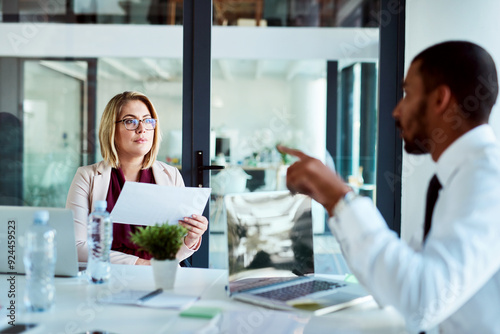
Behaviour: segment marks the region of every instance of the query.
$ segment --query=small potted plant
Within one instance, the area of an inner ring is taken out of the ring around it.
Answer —
[[[135,233],[131,233],[130,240],[140,247],[138,248],[149,253],[154,257],[151,260],[156,287],[164,289],[172,289],[174,285],[176,273],[178,266],[178,262],[176,255],[183,243],[184,236],[187,234],[187,229],[182,226],[175,224],[170,226],[167,222],[163,224],[158,224],[138,229]]]

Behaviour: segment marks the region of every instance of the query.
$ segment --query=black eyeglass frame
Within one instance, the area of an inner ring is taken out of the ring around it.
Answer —
[[[121,123],[125,126],[126,130],[133,131],[137,130],[138,127],[141,122],[143,123],[145,130],[150,131],[154,130],[156,128],[157,120],[158,119],[150,118],[146,118],[142,120],[134,118],[125,118],[123,119],[114,123],[116,124]],[[129,129],[126,124],[125,122],[130,120],[131,121],[137,121],[135,128]],[[148,129],[146,126],[148,120],[154,120],[153,127],[152,129]]]

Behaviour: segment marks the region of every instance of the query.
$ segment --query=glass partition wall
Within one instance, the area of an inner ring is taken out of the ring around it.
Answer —
[[[376,27],[373,8],[380,4],[373,2],[342,2],[324,1],[214,1],[214,26],[214,34],[212,70],[211,153],[212,164],[225,166],[224,170],[211,172],[211,220],[209,265],[213,268],[227,268],[227,215],[224,204],[227,194],[233,198],[237,193],[259,192],[269,194],[269,199],[286,188],[286,169],[294,160],[290,157],[282,155],[275,149],[277,143],[297,148],[321,160],[342,176],[356,192],[376,199],[376,147],[378,112],[377,108],[378,28],[361,29],[344,38],[339,36],[335,41],[324,39],[322,46],[311,46],[299,37],[305,31],[298,27],[328,27],[341,26]],[[313,201],[312,218],[316,272],[341,274],[349,272],[338,245],[329,231],[325,210]],[[215,39],[217,31],[241,42],[233,45],[234,50]],[[323,39],[322,28],[309,36],[312,41]],[[334,76],[328,75],[328,62],[338,64]],[[251,28],[262,41],[247,45],[252,39]],[[279,35],[274,33],[273,26],[288,26]],[[334,132],[335,143],[327,143],[327,132]],[[266,39],[265,33],[259,34],[265,26],[273,36]],[[342,30],[328,29],[332,35]],[[292,245],[283,245],[284,252]],[[334,128],[326,127],[333,122]]]
[[[322,160],[335,170],[356,190],[375,199],[375,181],[377,122],[378,30],[374,11],[379,1],[307,1],[303,0],[229,1],[213,0],[211,112],[206,126],[210,128],[210,156],[212,164],[225,166],[226,170],[211,173],[210,234],[206,238],[210,243],[209,267],[226,268],[227,241],[225,226],[224,195],[245,192],[272,192],[286,189],[285,181],[286,169],[294,160],[277,153],[275,145],[280,143],[298,148]],[[117,93],[127,90],[138,90],[150,97],[161,118],[163,140],[158,159],[180,168],[182,156],[182,95],[183,91],[182,30],[174,26],[183,24],[183,1],[98,1],[69,0],[65,1],[17,1],[18,8],[2,2],[2,21],[32,23],[37,32],[27,37],[25,25],[0,27],[13,38],[10,45],[0,46],[0,67],[18,61],[18,70],[0,73],[0,94],[4,97],[9,91],[5,85],[14,78],[16,94],[8,95],[12,103],[0,104],[2,110],[22,120],[23,136],[22,187],[23,205],[64,206],[67,190],[77,167],[101,160],[97,136],[100,117],[107,102]],[[328,229],[324,210],[317,205],[313,210],[313,224],[317,272],[344,273],[348,270]],[[328,75],[327,62],[337,62],[335,81]],[[71,25],[66,23],[92,23],[95,34],[86,33],[84,24]],[[334,131],[336,139],[333,148],[327,141],[327,133]],[[42,41],[55,39],[61,42],[52,47]],[[126,24],[143,25],[130,31]],[[52,29],[54,23],[61,23],[59,32]],[[327,128],[333,118],[337,127]],[[339,30],[332,27],[359,27]]]
[[[339,62],[337,83],[327,83],[327,60],[281,60],[213,59],[211,131],[211,164],[226,166],[223,171],[212,171],[211,185],[212,189],[210,244],[210,266],[220,268],[226,267],[226,229],[227,225],[224,198],[229,194],[253,192],[267,192],[270,199],[277,193],[286,189],[286,169],[295,160],[291,157],[282,155],[275,149],[278,143],[299,149],[321,160],[343,177],[356,192],[375,198],[376,132],[377,113],[376,102],[377,62]],[[316,272],[343,274],[348,271],[339,249],[326,224],[325,211],[319,204],[313,203],[313,224]],[[337,135],[337,147],[332,153],[326,150],[326,131],[334,131]],[[337,98],[327,95],[327,84],[335,84],[338,88]],[[327,129],[327,117],[337,118],[337,129]],[[337,113],[327,114],[327,103],[337,104]]]
[[[158,160],[180,167],[182,146],[182,58],[153,58],[149,57],[131,58],[104,57],[98,59],[97,76],[97,119],[99,120],[107,103],[115,94],[129,90],[142,92],[149,97],[155,107],[159,117],[162,131],[163,139],[158,156]],[[100,158],[100,151],[96,155]]]
[[[66,195],[77,168],[83,164],[82,140],[84,131],[84,123],[85,87],[87,67],[87,62],[36,60],[31,60],[23,62],[23,131],[24,135],[23,148],[23,181],[24,204],[32,206],[65,207]]]

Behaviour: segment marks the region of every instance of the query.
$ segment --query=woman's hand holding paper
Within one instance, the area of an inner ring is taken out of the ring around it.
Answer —
[[[208,228],[208,221],[206,217],[199,215],[194,214],[190,217],[185,217],[184,220],[180,220],[179,223],[188,230],[188,234],[186,236],[184,240],[185,245],[189,248],[192,249],[198,246],[201,240],[201,237]]]

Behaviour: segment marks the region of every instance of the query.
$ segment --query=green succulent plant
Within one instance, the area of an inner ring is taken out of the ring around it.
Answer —
[[[178,251],[182,245],[184,236],[187,234],[188,230],[182,226],[176,224],[172,226],[167,223],[140,228],[135,232],[130,234],[130,240],[139,247],[139,249],[149,253],[157,260],[174,260]]]

